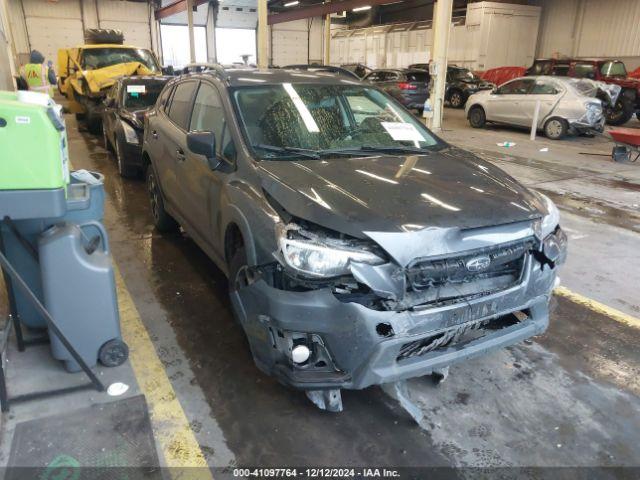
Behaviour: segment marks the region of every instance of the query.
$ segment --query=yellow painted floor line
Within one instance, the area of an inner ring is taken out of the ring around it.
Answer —
[[[207,463],[174,390],[166,374],[164,367],[159,358],[122,277],[116,267],[115,274],[123,337],[130,349],[129,359],[139,386],[148,403],[155,437],[162,449],[166,466],[177,469],[187,467],[206,467]],[[208,480],[213,478],[208,468],[199,468],[187,477]],[[177,477],[185,478],[184,471],[180,472],[175,471]]]
[[[640,319],[603,304],[597,301],[581,295],[570,290],[565,287],[560,286],[553,291],[557,295],[570,300],[573,302],[586,307],[595,312],[611,318],[614,320],[629,326],[640,329]]]

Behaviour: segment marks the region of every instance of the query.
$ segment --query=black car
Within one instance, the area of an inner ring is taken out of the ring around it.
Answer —
[[[228,277],[232,307],[258,368],[285,384],[303,390],[318,407],[338,412],[342,408],[340,389],[354,389],[436,373],[444,374],[448,366],[542,333],[548,325],[550,296],[566,252],[566,238],[559,224],[559,212],[550,199],[525,187],[493,165],[438,138],[400,104],[373,85],[336,76],[274,69],[213,71],[184,75],[168,83],[146,118],[143,153],[154,224],[160,232],[183,228]]]
[[[374,70],[363,64],[359,63],[352,63],[350,64],[343,64],[339,67],[348,70],[356,74],[360,78],[364,78],[368,74]]]
[[[174,77],[150,76],[148,77],[123,77],[116,82],[108,93],[104,101],[104,108],[102,114],[102,124],[105,148],[113,152],[116,158],[119,174],[124,177],[133,177],[141,171],[142,163],[142,137],[145,113],[154,105],[165,84]]]
[[[451,107],[456,108],[463,108],[468,98],[473,94],[482,90],[489,90],[495,87],[493,83],[484,81],[470,70],[466,68],[453,65],[448,65],[447,72],[445,94],[445,102],[448,102]],[[429,71],[429,64],[422,63],[420,64],[413,64],[408,68],[416,68]]]
[[[407,108],[422,111],[425,103],[429,96],[429,73],[419,69],[378,69],[371,72],[364,77],[363,81],[371,83],[381,88],[395,98]]]

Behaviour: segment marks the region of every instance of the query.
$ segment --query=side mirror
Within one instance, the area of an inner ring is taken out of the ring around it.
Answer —
[[[208,131],[195,131],[187,133],[187,146],[191,152],[196,154],[206,156],[210,169],[214,170],[218,168],[221,162],[219,160],[216,155],[216,144],[215,133]]]

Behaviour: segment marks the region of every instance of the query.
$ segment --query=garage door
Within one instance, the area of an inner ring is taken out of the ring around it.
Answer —
[[[29,40],[32,49],[38,49],[47,59],[57,63],[57,52],[59,48],[78,45],[83,43],[83,28],[78,0],[60,0],[56,3],[52,3],[33,0],[23,0],[25,18]]]
[[[274,65],[279,66],[294,64],[306,64],[308,61],[308,40],[306,31],[294,30],[276,30],[274,29],[272,33],[272,40],[273,56],[272,61]]]
[[[127,2],[108,0],[98,0],[98,15],[100,28],[121,30],[124,34],[125,43],[143,48],[151,49],[151,37],[149,21],[149,7],[147,2]]]

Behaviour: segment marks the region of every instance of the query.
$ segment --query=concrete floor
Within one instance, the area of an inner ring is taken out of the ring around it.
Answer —
[[[75,167],[96,170],[106,174],[106,225],[110,234],[113,255],[178,398],[210,466],[352,465],[434,466],[640,466],[640,355],[636,346],[640,331],[603,313],[563,297],[553,298],[551,326],[546,334],[522,344],[452,368],[449,378],[437,387],[428,377],[407,381],[408,396],[424,415],[419,424],[402,408],[390,390],[376,387],[343,393],[344,413],[332,414],[316,410],[302,393],[289,390],[257,371],[242,333],[232,319],[224,276],[191,240],[183,235],[160,235],[152,229],[145,186],[141,181],[121,180],[99,137],[77,132],[74,119],[68,118],[70,153]],[[637,287],[640,283],[640,165],[616,165],[606,156],[612,145],[602,138],[575,138],[557,143],[542,139],[530,143],[527,132],[494,128],[481,131],[468,128],[463,112],[447,109],[443,138],[482,155],[527,185],[543,190],[557,201],[571,241],[569,260],[562,273],[564,287],[636,318],[640,315]],[[509,150],[495,145],[507,139],[518,144]],[[5,422],[2,450],[10,439]],[[13,413],[21,417],[35,414],[24,409]]]

